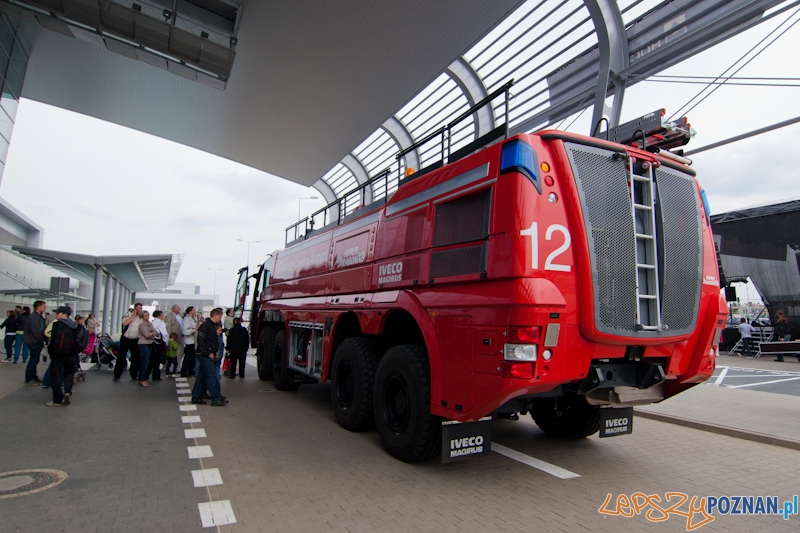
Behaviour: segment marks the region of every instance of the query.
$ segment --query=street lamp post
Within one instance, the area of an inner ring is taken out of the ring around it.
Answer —
[[[214,304],[216,304],[216,277],[217,271],[223,270],[223,268],[218,268],[214,269],[212,268],[208,268],[208,270],[214,271],[214,282],[213,286]]]
[[[253,241],[248,241],[241,239],[237,239],[238,241],[243,242],[247,244],[247,261],[246,265],[249,269],[249,250],[250,244],[260,243],[260,241],[259,240]]]
[[[315,200],[319,198],[316,196],[312,196],[310,197],[305,197],[299,198],[298,203],[298,222],[301,218],[301,204],[302,200],[308,199],[312,199]]]

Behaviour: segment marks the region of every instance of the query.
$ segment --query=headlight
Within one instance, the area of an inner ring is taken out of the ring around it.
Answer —
[[[504,344],[504,359],[511,361],[536,361],[537,357],[537,346],[528,344]]]

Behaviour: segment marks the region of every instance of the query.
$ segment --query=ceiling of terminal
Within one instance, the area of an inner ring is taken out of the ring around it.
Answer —
[[[302,184],[312,185],[431,81],[521,4],[521,0],[458,0],[383,2],[298,0],[291,2],[241,1],[233,66],[224,91],[186,78],[142,60],[137,61],[125,56],[119,40],[102,39],[74,30],[38,31],[21,96],[102,119],[213,153]]]

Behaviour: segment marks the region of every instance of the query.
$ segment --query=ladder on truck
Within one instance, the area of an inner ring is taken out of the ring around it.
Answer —
[[[664,328],[661,322],[661,302],[659,286],[658,251],[656,236],[656,224],[655,213],[656,201],[654,171],[651,164],[647,162],[631,162],[629,173],[629,185],[631,192],[631,208],[636,246],[636,267],[637,329],[641,331],[660,331]]]

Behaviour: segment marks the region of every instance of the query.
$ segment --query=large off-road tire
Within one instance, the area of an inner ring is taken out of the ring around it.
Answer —
[[[430,413],[430,370],[426,351],[422,346],[408,344],[396,346],[389,349],[380,361],[376,375],[374,399],[375,419],[379,436],[386,451],[395,457],[405,462],[412,462],[426,460],[439,454],[441,450],[441,419]]]
[[[331,395],[334,412],[337,420],[342,427],[351,431],[360,431],[374,426],[374,417],[373,400],[375,377],[378,361],[377,351],[374,343],[369,339],[362,337],[354,337],[343,340],[335,352],[331,373]]]
[[[288,347],[286,339],[286,332],[282,330],[277,333],[275,340],[273,354],[274,380],[274,385],[277,390],[282,391],[296,391],[300,385],[294,382],[295,372],[288,367]]]
[[[531,416],[540,429],[549,435],[566,439],[578,439],[590,436],[599,431],[600,423],[600,407],[589,404],[582,395],[568,394],[558,398],[557,403],[560,416],[555,413],[532,412]]]
[[[264,381],[269,381],[273,380],[274,374],[274,370],[273,355],[277,333],[276,329],[269,327],[265,327],[259,335],[256,352],[257,360],[257,368],[259,378]]]

